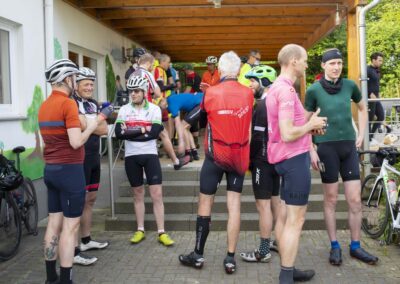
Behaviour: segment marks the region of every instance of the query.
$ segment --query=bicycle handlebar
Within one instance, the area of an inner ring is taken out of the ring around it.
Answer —
[[[395,148],[389,147],[391,148],[381,148],[376,151],[367,150],[365,151],[360,151],[358,150],[357,152],[359,156],[365,154],[379,154],[384,156],[388,156],[393,154],[398,155],[400,155],[400,152]]]

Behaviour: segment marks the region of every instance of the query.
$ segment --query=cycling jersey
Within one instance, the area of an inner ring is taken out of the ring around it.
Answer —
[[[190,86],[192,87],[190,91],[190,93],[201,92],[200,87],[201,80],[200,76],[193,71],[193,72],[186,76],[186,86]]]
[[[141,108],[135,108],[131,103],[123,106],[120,108],[117,119],[117,123],[124,123],[128,130],[134,129],[140,127],[152,127],[153,124],[157,124],[161,125],[161,111],[159,107],[153,104],[146,101],[145,105]],[[139,142],[135,141],[125,140],[125,157],[134,155],[149,154],[153,154],[157,155],[157,151],[156,138],[146,141],[141,141]]]
[[[251,81],[249,79],[245,78],[245,76],[252,68],[252,66],[248,63],[244,63],[240,70],[240,73],[238,78],[238,82],[247,87],[249,87]]]
[[[150,102],[152,102],[152,98],[154,91],[155,93],[156,84],[157,84],[153,75],[153,74],[148,71],[142,67],[138,67],[133,74],[135,76],[145,77],[148,81],[149,82],[149,86],[146,98]]]
[[[220,79],[220,77],[218,72],[216,69],[211,75],[211,72],[207,70],[207,71],[204,72],[202,78],[202,83],[205,83],[211,86],[213,86],[219,83]]]
[[[268,120],[269,137],[267,150],[268,156],[268,160],[272,165],[309,151],[311,144],[311,134],[306,134],[294,141],[288,142],[284,142],[282,139],[279,124],[279,120],[292,120],[294,126],[301,126],[307,123],[304,109],[298,95],[293,87],[293,82],[289,79],[283,76],[279,76],[269,90],[266,99],[267,114]]]
[[[267,154],[268,132],[268,125],[266,105],[266,99],[264,98],[257,101],[253,111],[252,124],[252,137],[250,147],[250,160],[256,160],[267,161]]]
[[[194,94],[188,93],[180,93],[182,94],[177,94],[169,96],[167,99],[168,106],[168,110],[172,117],[174,118],[178,116],[179,116],[181,110],[188,112],[189,112],[193,109],[200,104],[203,99],[203,93],[198,93]]]
[[[58,91],[52,91],[51,95],[48,98],[41,106],[38,114],[38,118],[40,130],[44,143],[44,153],[43,153],[46,164],[82,164],[84,159],[84,148],[73,149],[70,144],[67,129],[72,128],[81,128],[81,126],[78,114],[78,109],[76,104],[66,93]]]
[[[155,68],[154,73],[154,77],[157,82],[160,81],[161,81],[163,86],[167,86],[168,84],[168,80],[166,71],[161,67],[159,66]],[[161,92],[163,98],[168,97],[171,93],[170,89],[169,91],[168,89],[167,91]]]
[[[234,171],[239,174],[244,174],[248,168],[249,164],[249,130],[251,121],[253,101],[253,93],[251,89],[243,86],[235,80],[228,79],[215,86],[208,88],[206,93],[203,98],[202,109],[207,114],[208,122],[205,140],[205,153],[214,160],[218,166],[227,171]]]
[[[76,101],[78,108],[80,114],[83,114],[87,116],[94,116],[96,117],[99,112],[99,109],[97,101],[93,99],[84,99],[75,94],[71,97]],[[99,135],[91,134],[89,138],[85,144],[85,155],[99,155],[100,139]]]

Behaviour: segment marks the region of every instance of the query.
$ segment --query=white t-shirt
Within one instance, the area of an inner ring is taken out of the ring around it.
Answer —
[[[151,124],[162,124],[161,119],[161,109],[157,106],[153,104],[146,101],[146,104],[140,109],[133,107],[132,103],[127,104],[121,107],[118,114],[117,122],[125,124],[129,130],[136,127],[148,127],[153,125]],[[147,154],[153,154],[157,155],[157,148],[156,141],[157,139],[147,141],[139,142],[125,140],[125,157],[136,155]]]

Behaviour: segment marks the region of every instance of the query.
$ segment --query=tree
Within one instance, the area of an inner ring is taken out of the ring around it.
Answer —
[[[107,54],[105,58],[106,70],[106,85],[107,95],[107,99],[109,102],[113,102],[115,97],[116,89],[115,74],[113,70],[113,67],[110,60],[108,55]]]
[[[36,142],[34,151],[28,156],[28,159],[31,159],[35,157],[41,157],[42,155],[40,139],[39,133],[38,112],[44,98],[42,90],[40,86],[36,85],[34,90],[32,102],[30,106],[27,111],[27,119],[22,122],[22,126],[23,130],[27,133],[34,133]]]

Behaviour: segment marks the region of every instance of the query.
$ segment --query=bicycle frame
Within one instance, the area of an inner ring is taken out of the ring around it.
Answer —
[[[397,214],[396,220],[395,218],[392,203],[391,205],[389,201],[388,188],[388,173],[391,172],[395,174],[400,177],[400,172],[390,165],[388,159],[385,158],[383,161],[380,172],[373,186],[373,191],[370,192],[373,193],[374,189],[376,189],[377,183],[381,180],[383,180],[384,188],[387,200],[387,202],[389,202],[390,211],[393,225],[393,228],[400,229],[400,214]],[[382,192],[382,188],[381,188],[378,196],[377,203],[379,202]],[[371,193],[368,199],[367,204],[370,205],[372,195]]]

